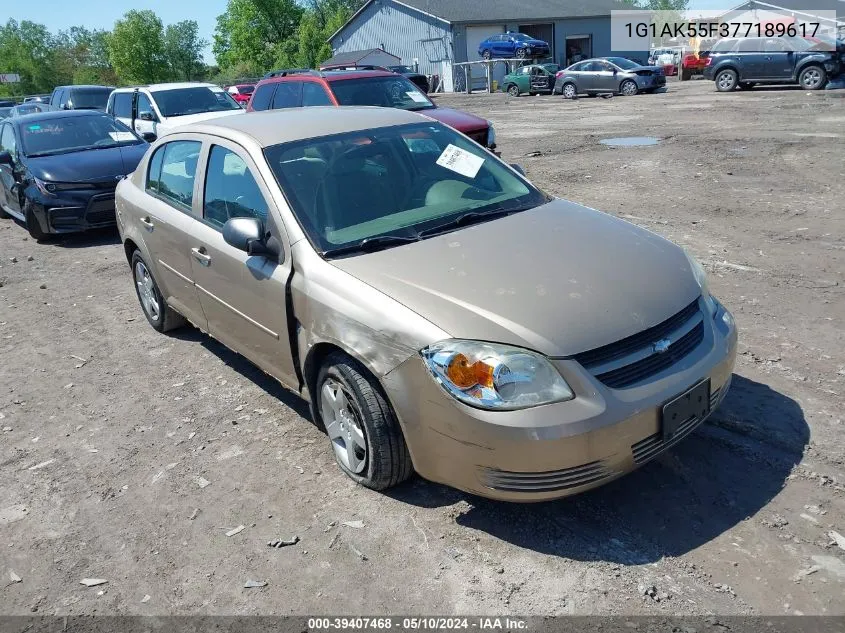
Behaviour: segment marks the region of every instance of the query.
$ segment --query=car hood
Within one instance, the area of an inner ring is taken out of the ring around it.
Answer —
[[[149,146],[146,142],[142,144],[84,151],[52,156],[30,157],[26,159],[27,165],[33,176],[46,182],[96,182],[124,176],[134,171]]]
[[[164,127],[167,129],[171,129],[195,123],[232,115],[244,114],[245,110],[234,110],[207,112],[182,116],[166,118],[164,122],[160,123],[158,127]]]
[[[432,109],[422,110],[420,113],[446,124],[462,132],[471,131],[475,131],[488,128],[488,121],[482,118],[466,112],[449,108],[436,107]]]
[[[553,357],[569,356],[623,339],[660,323],[690,304],[701,292],[682,249],[658,235],[604,213],[561,200],[555,200],[541,207],[400,247],[344,259],[332,260],[331,264],[370,285],[414,311],[454,337],[499,342],[533,349]]]

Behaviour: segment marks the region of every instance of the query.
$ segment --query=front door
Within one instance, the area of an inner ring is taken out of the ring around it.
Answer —
[[[161,145],[150,159],[145,182],[145,203],[142,208],[133,209],[133,220],[140,224],[140,233],[150,255],[156,259],[148,264],[153,266],[157,273],[159,287],[167,302],[198,327],[207,330],[207,324],[194,283],[190,254],[190,237],[199,222],[194,212],[197,186],[196,171],[202,147],[201,141],[180,139]]]
[[[157,134],[158,117],[154,108],[150,100],[147,95],[141,92],[135,92],[134,115],[134,128],[137,133],[142,136],[146,133]]]
[[[252,160],[240,146],[220,139],[219,144],[206,146],[206,166],[201,200],[203,220],[199,222],[190,245],[193,275],[211,335],[241,354],[288,386],[295,387],[297,382],[288,332],[288,318],[286,306],[286,290],[291,271],[288,243],[281,221],[268,201],[272,199]],[[227,220],[238,217],[254,217],[263,220],[266,229],[279,241],[287,255],[277,262],[261,256],[252,256],[227,244],[223,239],[222,230]]]
[[[17,142],[15,132],[11,122],[0,126],[0,150],[7,151],[12,156],[13,165],[5,164],[0,165],[0,180],[2,184],[2,191],[0,191],[0,203],[6,211],[23,220],[22,210],[20,202],[20,164],[18,159]]]
[[[766,79],[785,81],[790,80],[793,75],[795,64],[795,54],[788,42],[780,38],[770,38],[765,40],[763,44],[764,58],[764,64],[761,76]]]

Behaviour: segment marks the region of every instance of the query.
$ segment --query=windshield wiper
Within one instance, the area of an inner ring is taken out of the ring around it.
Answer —
[[[323,251],[323,256],[329,258],[349,254],[368,252],[374,252],[383,249],[419,241],[419,236],[405,236],[385,235],[367,238],[358,243],[333,249]]]
[[[527,206],[505,208],[488,211],[470,211],[444,223],[419,232],[420,238],[426,238],[448,232],[455,229],[490,220],[496,218],[531,209],[537,205],[525,205]]]

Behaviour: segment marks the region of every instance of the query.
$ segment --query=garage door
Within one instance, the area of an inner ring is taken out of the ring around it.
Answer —
[[[485,25],[483,26],[466,26],[467,61],[473,61],[480,60],[481,58],[478,53],[478,49],[481,42],[491,36],[505,32],[505,27],[502,25],[497,26]],[[486,87],[486,72],[483,65],[475,65],[470,67],[472,68],[472,84],[474,89]],[[494,78],[500,81],[506,73],[505,64],[496,64],[494,71]]]

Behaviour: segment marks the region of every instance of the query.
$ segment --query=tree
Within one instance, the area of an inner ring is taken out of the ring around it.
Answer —
[[[229,0],[226,11],[218,17],[212,49],[218,64],[223,69],[239,64],[245,64],[256,73],[262,72],[282,60],[289,58],[296,53],[297,43],[297,30],[304,10],[293,0]]]
[[[199,36],[199,28],[197,22],[192,20],[186,20],[167,26],[164,36],[164,49],[170,69],[172,78],[189,81],[199,78],[204,72],[204,66],[202,60],[202,52],[208,43]]]
[[[18,95],[50,91],[55,84],[57,77],[54,64],[56,55],[54,38],[45,26],[28,21],[17,22],[10,19],[4,26],[0,27],[0,73],[17,73],[22,77],[19,84],[0,84],[0,94],[11,95]]]
[[[108,39],[109,58],[120,80],[130,83],[151,83],[167,80],[170,74],[165,49],[163,24],[154,12],[149,10],[129,10],[122,19],[117,21],[112,34]]]

